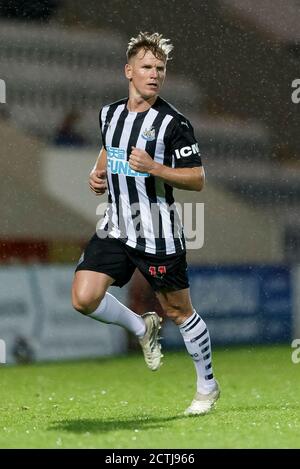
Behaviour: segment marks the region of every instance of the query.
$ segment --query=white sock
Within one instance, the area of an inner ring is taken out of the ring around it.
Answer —
[[[197,391],[202,394],[208,394],[215,388],[216,382],[213,376],[212,365],[211,348],[209,332],[203,319],[194,311],[193,315],[189,317],[186,321],[179,326],[179,329],[182,335],[188,352],[193,359],[197,375]]]
[[[90,317],[98,321],[106,323],[110,323],[122,326],[123,327],[130,331],[135,335],[140,338],[144,336],[146,331],[145,323],[141,316],[138,315],[121,303],[113,296],[109,293],[106,293],[103,299],[100,304],[94,312],[88,315]]]

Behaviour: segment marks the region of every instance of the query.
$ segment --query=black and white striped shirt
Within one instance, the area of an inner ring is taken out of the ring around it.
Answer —
[[[202,165],[198,146],[193,129],[189,121],[166,101],[158,97],[153,106],[144,112],[129,112],[127,108],[127,98],[103,107],[100,112],[99,118],[103,145],[107,152],[108,203],[104,218],[101,222],[100,229],[105,231],[111,236],[119,239],[131,247],[150,254],[165,255],[179,253],[185,250],[185,243],[182,224],[174,202],[172,187],[159,178],[145,173],[140,173],[131,169],[128,161],[132,146],[146,151],[156,162],[171,167],[193,167]]]

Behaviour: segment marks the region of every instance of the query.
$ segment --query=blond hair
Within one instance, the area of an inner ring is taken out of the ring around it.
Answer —
[[[173,49],[173,45],[171,44],[169,39],[163,38],[162,34],[156,32],[151,34],[147,32],[140,32],[137,37],[130,39],[126,53],[127,59],[129,61],[131,57],[135,56],[139,51],[140,49],[144,49],[146,51],[151,51],[156,58],[166,61],[170,59],[169,56],[170,53]]]

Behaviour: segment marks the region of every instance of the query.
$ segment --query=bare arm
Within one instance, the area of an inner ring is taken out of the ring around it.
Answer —
[[[107,166],[107,153],[105,148],[103,146],[100,151],[94,167],[92,171],[97,170],[106,170]]]
[[[106,151],[104,147],[102,147],[99,154],[94,167],[90,173],[89,178],[89,184],[90,188],[96,195],[100,195],[104,194],[107,188],[106,174],[107,162],[107,155]]]
[[[195,191],[200,191],[203,189],[205,180],[205,173],[203,167],[181,168],[171,168],[159,163],[154,162],[154,167],[149,173],[162,179],[167,183],[175,188],[188,190]]]
[[[203,167],[181,168],[171,168],[159,163],[155,162],[146,151],[133,147],[129,160],[130,167],[136,171],[147,172],[152,175],[160,178],[170,185],[177,188],[194,191],[201,191],[204,185],[205,179],[205,175]]]

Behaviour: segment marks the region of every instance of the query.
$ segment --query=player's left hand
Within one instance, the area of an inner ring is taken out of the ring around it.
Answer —
[[[138,172],[144,172],[151,173],[151,170],[153,170],[156,164],[149,154],[144,150],[142,150],[132,146],[131,153],[129,158],[129,162],[130,168]]]

